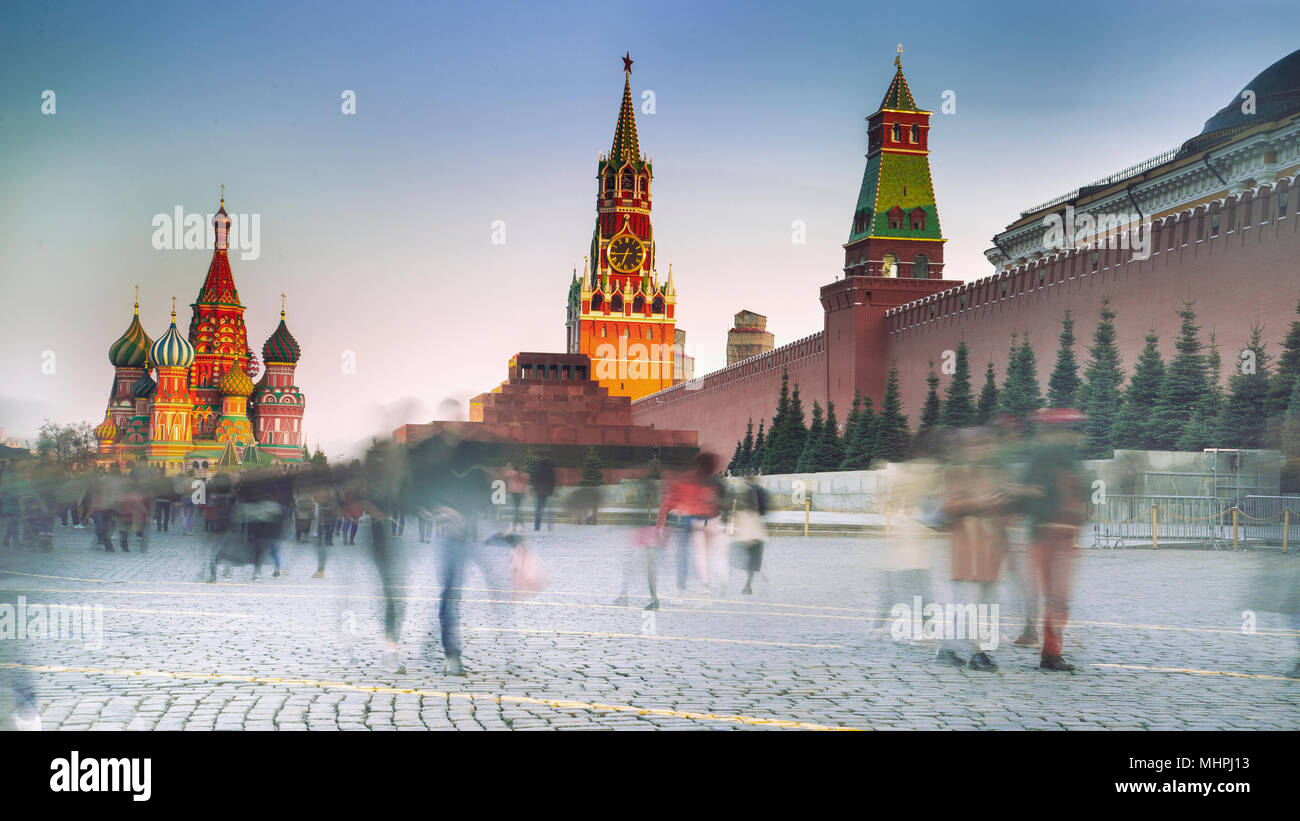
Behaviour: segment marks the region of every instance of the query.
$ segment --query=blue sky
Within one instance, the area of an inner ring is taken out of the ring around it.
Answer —
[[[638,115],[641,147],[655,158],[654,220],[661,268],[674,263],[680,319],[705,371],[723,363],[730,316],[742,307],[767,314],[780,343],[821,329],[817,289],[838,274],[864,160],[864,120],[889,85],[897,43],[917,103],[938,113],[943,91],[955,92],[956,113],[932,118],[932,164],[950,279],[972,279],[992,272],[982,255],[993,234],[1030,205],[1181,144],[1254,75],[1300,43],[1300,23],[1289,3],[1094,3],[1083,9],[1040,4],[692,3],[407,4],[245,3],[151,5],[125,2],[12,8],[0,22],[0,275],[8,315],[0,330],[0,423],[10,435],[30,435],[42,419],[99,421],[112,375],[105,350],[130,321],[132,285],[141,285],[142,319],[154,337],[165,329],[171,296],[192,301],[211,254],[151,247],[155,213],[213,211],[221,182],[231,211],[261,215],[261,255],[232,263],[255,350],[275,327],[281,291],[288,294],[289,324],[304,350],[297,380],[308,397],[306,437],[336,453],[398,422],[427,420],[443,396],[467,398],[504,380],[506,360],[518,350],[561,350],[567,283],[591,241],[596,154],[609,149],[622,86],[621,54],[632,52],[634,93],[655,91],[656,113]],[[339,111],[345,88],[357,94],[356,116]],[[807,244],[790,243],[793,220],[807,223]],[[56,91],[56,114],[41,115],[41,93]],[[505,220],[506,244],[491,244],[492,221]],[[40,370],[45,350],[57,355],[54,374]],[[342,373],[345,353],[355,354],[356,374]]]

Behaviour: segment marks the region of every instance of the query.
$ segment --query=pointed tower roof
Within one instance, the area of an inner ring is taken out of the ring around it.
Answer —
[[[630,85],[630,74],[632,61],[629,54],[624,56],[625,86],[613,142],[608,161],[617,167],[629,161],[638,165],[641,161],[641,157]]]
[[[231,220],[225,209],[223,195],[219,209],[213,220],[216,239],[214,254],[206,277],[196,301],[198,303],[222,303],[240,305],[228,258],[228,242]]]
[[[286,315],[282,302],[281,320],[276,329],[267,340],[263,348],[263,358],[266,363],[279,363],[296,364],[299,360],[301,351],[299,345],[287,328],[285,317]]]
[[[905,111],[919,111],[902,70],[901,63],[901,44],[899,50],[899,55],[895,57],[896,72],[880,106],[882,110]]]

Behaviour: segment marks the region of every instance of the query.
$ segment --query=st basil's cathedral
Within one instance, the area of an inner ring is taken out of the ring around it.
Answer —
[[[306,460],[301,425],[306,400],[293,380],[301,348],[287,328],[283,306],[279,325],[262,346],[262,365],[248,344],[242,305],[233,281],[228,252],[230,223],[223,199],[214,220],[215,248],[207,275],[194,303],[187,336],[177,329],[174,296],[170,327],[156,340],[151,340],[140,322],[138,296],[129,328],[108,349],[115,374],[104,420],[95,430],[100,464],[147,464],[173,473],[193,468],[238,468],[251,465],[300,464]]]

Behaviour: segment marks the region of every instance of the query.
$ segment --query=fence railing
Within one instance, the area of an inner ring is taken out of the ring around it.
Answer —
[[[1102,502],[1093,504],[1090,512],[1093,531],[1093,546],[1113,548],[1142,544],[1158,549],[1161,543],[1200,543],[1214,549],[1247,549],[1257,546],[1280,546],[1286,553],[1296,536],[1294,527],[1300,516],[1300,497],[1246,496],[1237,505],[1231,500],[1212,497],[1190,497],[1135,495],[1108,495]]]

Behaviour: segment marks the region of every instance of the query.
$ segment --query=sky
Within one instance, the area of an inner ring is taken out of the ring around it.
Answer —
[[[465,402],[505,380],[507,359],[518,351],[562,351],[568,283],[588,248],[594,223],[596,155],[609,150],[622,91],[622,54],[631,52],[634,99],[653,91],[654,113],[637,112],[641,148],[655,160],[653,216],[660,274],[673,262],[679,317],[701,374],[725,365],[725,333],[738,309],[763,312],[779,344],[822,330],[818,288],[838,276],[865,160],[865,120],[886,93],[899,43],[906,75],[919,106],[932,111],[931,166],[946,249],[946,279],[971,280],[994,272],[982,254],[1022,209],[1180,145],[1254,76],[1300,43],[1300,19],[1292,2],[1092,3],[1085,8],[1036,3],[625,3],[171,3],[162,8],[127,1],[11,6],[0,19],[0,272],[5,319],[0,325],[0,424],[6,437],[32,438],[41,421],[98,423],[113,379],[106,349],[130,324],[134,286],[139,284],[142,323],[154,339],[165,331],[174,294],[183,333],[212,252],[154,248],[157,215],[213,213],[224,183],[227,209],[259,220],[257,258],[231,257],[252,348],[259,353],[287,294],[288,326],[303,348],[296,381],[306,396],[305,438],[335,457],[406,422],[428,422],[446,396]],[[345,90],[355,94],[355,114],[342,113]],[[806,243],[792,242],[795,220],[806,226]],[[946,91],[956,110],[940,113]]]

